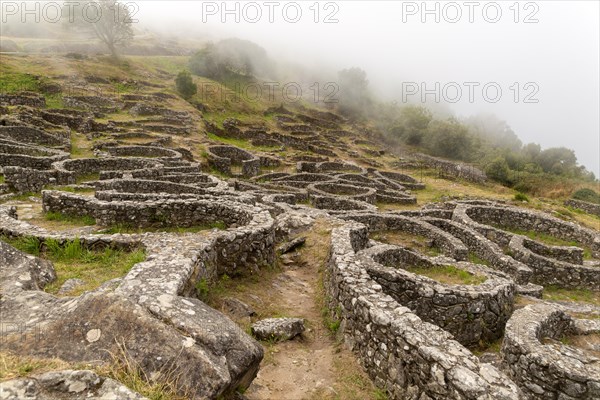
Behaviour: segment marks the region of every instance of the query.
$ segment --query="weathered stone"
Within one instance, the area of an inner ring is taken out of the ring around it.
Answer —
[[[14,379],[0,383],[0,399],[5,400],[86,400],[91,398],[101,400],[143,400],[147,398],[133,391],[113,379],[102,377],[89,370],[65,370],[49,372],[25,378]]]
[[[257,315],[254,309],[245,303],[235,298],[228,297],[223,300],[223,305],[226,311],[235,316],[240,317],[247,317]]]
[[[279,246],[277,250],[281,254],[285,254],[290,252],[302,246],[306,242],[306,238],[305,236],[301,236],[294,239]]]
[[[268,319],[265,319],[252,324],[252,333],[258,340],[276,340],[278,341],[289,340],[304,332],[305,328],[303,319],[295,318],[272,318]]]

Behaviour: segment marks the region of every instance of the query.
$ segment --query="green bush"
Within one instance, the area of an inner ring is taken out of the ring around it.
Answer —
[[[486,175],[490,178],[503,184],[509,184],[509,172],[510,172],[508,164],[504,157],[498,156],[500,157],[495,158],[491,163],[486,166],[485,171]]]
[[[175,80],[177,89],[181,96],[187,99],[191,98],[197,91],[197,85],[193,81],[192,77],[189,71],[181,71],[177,76]]]
[[[514,199],[516,201],[522,201],[529,202],[529,198],[524,194],[519,192],[515,194]]]
[[[599,194],[592,190],[588,188],[582,188],[584,189],[580,189],[573,193],[572,198],[575,199],[592,203],[599,204],[600,204],[600,194]]]

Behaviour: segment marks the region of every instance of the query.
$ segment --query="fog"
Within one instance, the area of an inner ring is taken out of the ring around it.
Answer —
[[[564,146],[574,149],[580,163],[600,176],[599,109],[599,3],[595,1],[553,1],[519,2],[516,7],[513,2],[403,2],[381,1],[342,1],[319,4],[318,23],[313,2],[300,2],[285,9],[287,2],[258,2],[248,7],[245,2],[235,3],[188,1],[184,2],[139,2],[139,24],[164,33],[182,37],[189,35],[206,40],[237,37],[253,41],[265,48],[271,57],[280,62],[294,62],[326,72],[357,66],[367,71],[371,90],[381,99],[418,103],[422,101],[423,89],[427,91],[425,98],[428,104],[446,103],[457,116],[465,117],[483,112],[492,113],[507,121],[524,143],[535,142],[545,147]],[[303,14],[296,19],[298,9]]]
[[[126,1],[133,11],[137,36],[143,38],[148,32],[175,39],[187,46],[200,48],[206,42],[235,37],[252,41],[263,47],[279,67],[290,71],[286,78],[293,79],[297,69],[289,70],[291,64],[299,65],[312,72],[302,77],[314,76],[321,89],[329,81],[336,79],[336,71],[357,66],[366,71],[370,90],[375,98],[402,103],[426,103],[429,108],[462,118],[483,114],[493,114],[506,122],[524,143],[540,143],[543,148],[564,146],[575,150],[579,163],[600,177],[600,102],[599,95],[600,3],[596,1],[472,1],[417,1],[376,1],[298,2]],[[62,35],[73,35],[71,31],[57,31]]]

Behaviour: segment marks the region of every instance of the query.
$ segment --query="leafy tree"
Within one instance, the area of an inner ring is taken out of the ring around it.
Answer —
[[[563,147],[559,147],[555,148],[550,148],[543,151],[539,154],[538,159],[539,164],[545,172],[550,172],[558,175],[562,174],[566,174],[574,169],[577,164],[577,159],[573,150]]]
[[[501,183],[505,184],[509,183],[509,176],[510,170],[507,161],[503,157],[499,156],[486,166],[485,170],[486,174],[489,178],[497,181]]]
[[[220,79],[224,77],[228,74],[234,74],[244,76],[262,76],[271,74],[271,62],[268,57],[266,52],[263,48],[252,42],[244,40],[232,38],[221,41],[215,44],[211,43],[207,44],[205,48],[197,52],[191,57],[189,65],[190,70],[195,74],[213,79]]]
[[[205,48],[197,52],[190,58],[189,65],[190,70],[195,74],[213,79],[218,79],[224,71],[224,67],[219,59],[215,45],[209,42]]]
[[[107,46],[113,58],[118,58],[117,46],[127,46],[132,40],[134,35],[131,16],[127,6],[115,0],[89,0],[82,2],[76,2],[66,3],[63,9],[63,18],[68,27],[72,27],[91,34]]]
[[[355,117],[361,117],[365,115],[366,108],[368,108],[370,104],[367,75],[365,71],[359,68],[355,67],[349,69],[345,69],[338,72],[339,98],[339,111],[343,114]]]
[[[399,119],[395,125],[391,128],[391,132],[394,136],[398,137],[406,143],[410,145],[420,145],[426,132],[428,126],[432,119],[432,113],[425,107],[409,105],[401,109]]]
[[[539,144],[533,143],[529,143],[522,147],[522,152],[526,158],[529,162],[535,162],[539,156],[541,152],[541,147]]]
[[[192,77],[189,71],[180,71],[175,80],[177,89],[180,94],[186,99],[188,99],[194,95],[197,91],[197,85],[193,81]]]
[[[492,114],[481,114],[468,118],[465,122],[471,133],[484,139],[492,145],[508,149],[514,152],[521,150],[522,146],[522,142],[507,123]]]
[[[475,148],[473,139],[468,132],[467,128],[454,118],[450,118],[442,121],[436,119],[429,124],[427,136],[424,144],[432,155],[438,156],[466,161],[470,161],[475,153]]]

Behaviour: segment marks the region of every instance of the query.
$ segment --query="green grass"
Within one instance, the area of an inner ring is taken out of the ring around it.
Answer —
[[[41,198],[41,194],[39,193],[27,192],[25,193],[17,194],[11,197],[1,201],[0,202],[11,201],[28,201],[30,197]]]
[[[583,289],[566,289],[553,285],[544,286],[543,294],[543,298],[547,300],[562,301],[572,301],[589,303],[600,306],[600,292]]]
[[[220,142],[224,144],[235,146],[241,148],[250,150],[269,151],[273,151],[279,149],[279,147],[261,146],[255,146],[251,144],[247,141],[242,139],[230,138],[224,138],[212,133],[208,133],[207,135],[209,139]]]
[[[100,174],[98,173],[90,173],[86,174],[77,176],[76,181],[77,184],[81,184],[82,183],[91,181],[95,181],[99,180]]]
[[[162,227],[156,226],[140,228],[141,227],[136,227],[126,224],[119,224],[111,226],[96,232],[98,234],[140,234],[146,232],[162,232],[182,234],[185,233],[196,233],[213,229],[226,230],[228,225],[221,221],[216,221],[208,224],[186,227]]]
[[[91,149],[91,145],[85,135],[75,132],[71,132],[71,158],[90,158],[94,157],[93,151]]]
[[[540,242],[549,246],[567,246],[578,247],[583,249],[583,258],[588,260],[593,258],[592,253],[590,248],[582,245],[574,241],[564,240],[548,234],[534,231],[515,228],[491,224],[497,228],[515,234],[528,237],[529,239],[534,240]]]
[[[499,354],[502,346],[503,338],[500,338],[492,342],[488,342],[484,341],[480,342],[477,346],[471,349],[476,356],[480,356],[484,353],[494,353]]]
[[[517,201],[525,202],[529,202],[529,198],[524,194],[519,192],[514,195],[514,200]]]
[[[54,239],[48,239],[42,243],[38,238],[30,237],[9,238],[5,236],[1,239],[23,252],[49,260],[53,263],[58,279],[46,286],[45,291],[51,293],[57,293],[60,288],[66,280],[76,278],[82,280],[86,283],[68,295],[78,295],[86,291],[93,290],[105,282],[125,275],[131,268],[135,264],[145,260],[145,254],[144,250],[125,251],[107,247],[102,250],[91,250],[85,247],[78,238],[62,243]]]
[[[229,287],[231,283],[231,278],[227,274],[223,274],[217,282],[213,284],[211,284],[204,278],[196,283],[196,292],[198,299],[199,299],[206,303],[211,303],[215,298],[222,297]]]
[[[400,231],[380,231],[378,232],[373,232],[370,236],[371,239],[383,242],[384,243],[398,245],[406,248],[415,250],[423,254],[434,257],[443,253],[436,245],[432,246],[428,237]]]
[[[88,226],[95,225],[96,223],[95,218],[88,216],[73,216],[60,213],[56,212],[48,212],[44,214],[44,218],[48,221],[56,221],[63,222],[75,225]]]
[[[470,285],[477,285],[486,281],[487,277],[484,276],[474,275],[467,271],[455,267],[455,266],[448,265],[446,266],[420,267],[413,267],[405,268],[405,270],[416,274],[428,277],[438,282],[447,284]]]
[[[60,109],[64,108],[64,106],[62,94],[49,94],[45,95],[46,105],[48,109]]]
[[[0,75],[0,93],[14,93],[22,91],[27,91],[38,92],[40,85],[40,78],[30,74],[15,72],[6,72],[2,69]]]
[[[489,262],[488,261],[481,258],[476,254],[472,252],[469,252],[468,258],[471,263],[482,265],[489,266]]]
[[[3,174],[0,174],[0,184],[5,182],[5,179]]]

